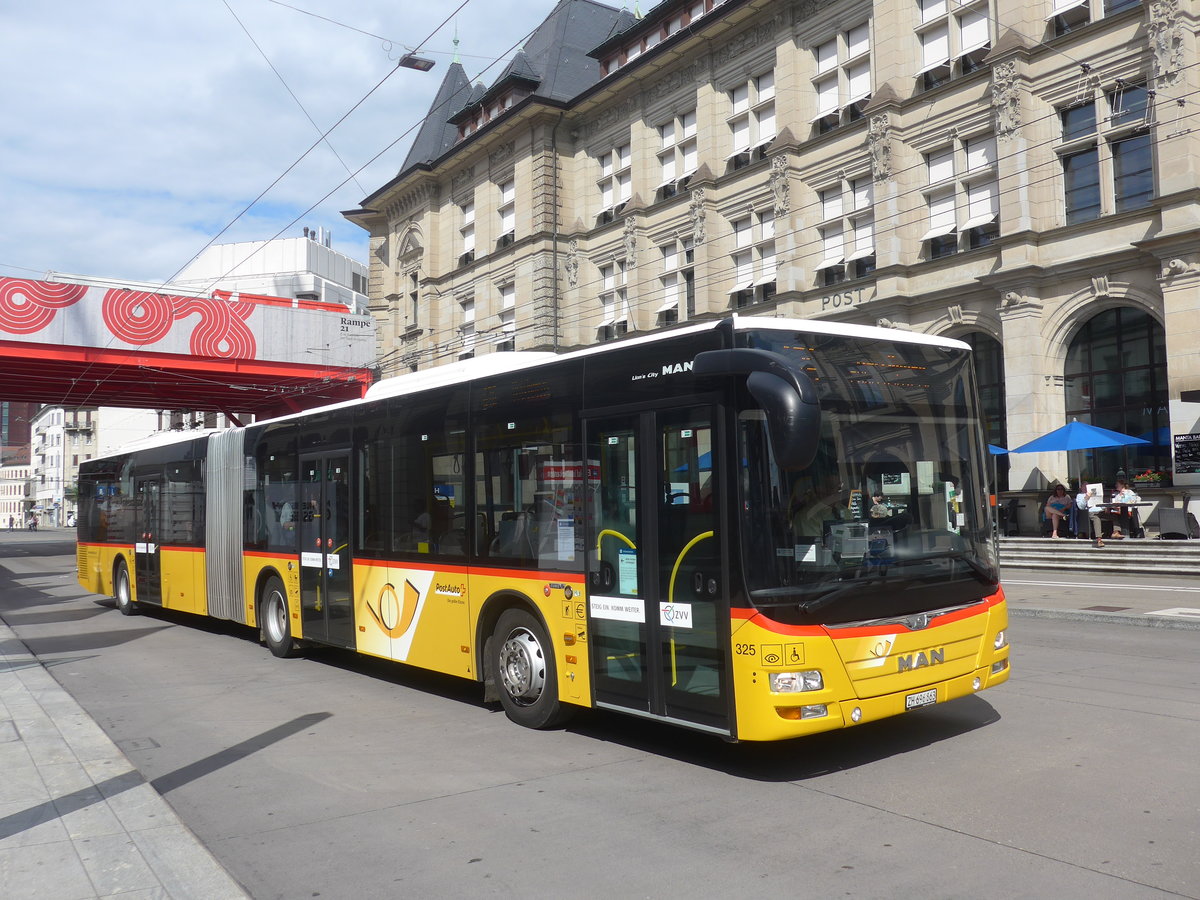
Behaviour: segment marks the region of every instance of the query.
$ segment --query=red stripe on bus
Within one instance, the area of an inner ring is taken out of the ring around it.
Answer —
[[[299,553],[285,553],[264,551],[248,550],[243,552],[243,555],[248,558],[287,560],[299,560]]]
[[[358,565],[373,567],[411,569],[443,573],[505,578],[530,581],[583,581],[583,573],[569,573],[546,571],[529,571],[462,566],[458,565],[418,564],[400,561],[369,559],[355,557],[353,562]]]
[[[750,621],[770,632],[792,636],[828,636],[836,639],[875,636],[894,633],[897,623],[847,628],[829,628],[825,626],[813,625],[794,626],[776,622],[762,615],[758,610],[736,608],[731,610],[731,618]],[[930,621],[930,626],[939,626],[975,617],[1004,601],[1004,593],[1002,587],[994,594],[967,608],[938,616]]]

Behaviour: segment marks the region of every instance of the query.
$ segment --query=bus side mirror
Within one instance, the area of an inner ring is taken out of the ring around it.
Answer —
[[[794,470],[803,469],[810,465],[817,451],[820,435],[821,413],[815,386],[807,374],[791,366],[785,358],[769,351],[746,348],[706,351],[697,354],[693,362],[693,374],[701,376],[746,375],[746,387],[767,416],[768,431],[776,461],[783,469]]]
[[[766,413],[771,444],[777,462],[784,470],[801,470],[808,467],[815,457],[819,441],[821,415],[819,405],[803,402],[799,393],[790,385],[776,376],[765,372],[751,372],[747,378],[747,389]]]

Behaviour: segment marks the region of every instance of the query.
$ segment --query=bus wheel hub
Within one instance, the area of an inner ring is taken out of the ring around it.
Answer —
[[[533,635],[528,630],[520,630],[511,634],[502,647],[500,657],[500,673],[506,693],[515,700],[534,701],[542,694],[545,678],[545,668],[542,649]]]

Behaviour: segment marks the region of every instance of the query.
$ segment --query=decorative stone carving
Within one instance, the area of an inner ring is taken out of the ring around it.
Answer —
[[[1153,0],[1148,7],[1148,28],[1154,61],[1155,85],[1157,89],[1174,86],[1180,78],[1184,62],[1184,28],[1180,18],[1179,0]]]
[[[1109,278],[1105,275],[1091,277],[1093,294],[1096,298],[1111,297],[1110,291]]]
[[[689,214],[692,228],[693,242],[694,246],[698,246],[705,241],[705,220],[706,212],[704,204],[705,193],[703,188],[696,188],[691,193],[691,200],[689,204]]]
[[[1013,137],[1021,126],[1020,91],[1017,73],[1017,64],[1013,59],[999,63],[992,69],[992,95],[991,102],[996,118],[995,131],[998,136],[1005,139]]]
[[[578,239],[572,239],[569,243],[569,247],[567,257],[564,266],[567,281],[569,286],[573,287],[577,286],[579,265],[578,254]]]
[[[712,66],[718,67],[732,60],[740,58],[763,46],[770,41],[775,33],[782,25],[782,18],[777,16],[770,20],[753,28],[744,31],[723,45],[714,50],[712,56]]]
[[[625,219],[624,226],[623,239],[626,261],[626,269],[631,270],[635,268],[637,264],[637,248],[636,225],[633,216]]]
[[[771,158],[771,168],[769,178],[769,184],[773,197],[773,211],[775,216],[784,216],[790,211],[790,187],[788,179],[788,162],[785,154],[780,154]]]
[[[627,123],[640,111],[641,99],[638,95],[617,104],[610,106],[596,114],[594,118],[583,124],[581,129],[585,137],[589,139],[603,130],[621,123]]]
[[[1024,314],[1040,312],[1044,304],[1040,299],[1026,296],[1016,289],[1002,292],[999,307],[1001,314],[1023,313]]]
[[[956,304],[948,307],[947,311],[950,321],[954,324],[962,324],[964,320],[962,306]]]
[[[452,174],[451,179],[452,191],[456,192],[467,186],[474,178],[474,167],[470,166],[462,169],[457,172]]]
[[[887,115],[880,114],[872,117],[870,122],[867,139],[873,179],[876,184],[890,181],[892,177],[892,152],[890,140],[890,124]]]
[[[1188,274],[1193,274],[1200,273],[1200,264],[1190,263],[1178,258],[1174,258],[1164,263],[1161,273],[1163,279]]]
[[[884,317],[879,317],[876,322],[877,327],[908,331],[913,331],[912,326],[906,323],[900,322]]]
[[[515,149],[515,141],[510,141],[498,146],[488,154],[489,165],[494,166],[502,162],[512,156]]]

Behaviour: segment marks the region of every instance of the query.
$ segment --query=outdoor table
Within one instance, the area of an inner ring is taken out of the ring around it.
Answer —
[[[1136,528],[1141,529],[1140,517],[1135,518],[1138,507],[1151,507],[1155,503],[1148,501],[1140,501],[1127,503],[1107,502],[1097,505],[1102,511],[1118,521],[1129,523],[1125,528],[1126,536],[1132,538],[1132,533]]]

